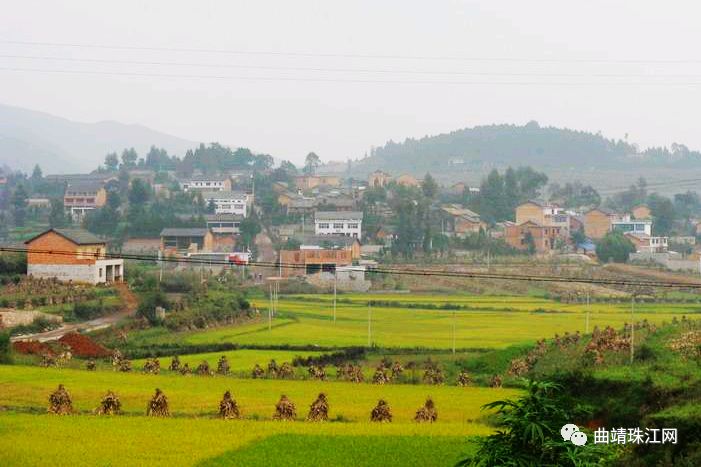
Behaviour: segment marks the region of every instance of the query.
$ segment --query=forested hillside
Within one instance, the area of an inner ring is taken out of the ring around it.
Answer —
[[[416,139],[408,139],[401,143],[390,141],[381,147],[374,148],[367,157],[353,163],[353,173],[360,175],[379,168],[393,173],[406,172],[421,174],[427,171],[436,174],[489,167],[529,165],[544,169],[579,167],[610,169],[624,168],[633,162],[637,165],[675,167],[701,167],[701,153],[689,150],[685,145],[674,144],[669,148],[649,148],[641,151],[636,145],[620,140],[607,139],[600,134],[550,127],[540,127],[536,121],[523,125],[493,125],[462,129],[448,133]]]

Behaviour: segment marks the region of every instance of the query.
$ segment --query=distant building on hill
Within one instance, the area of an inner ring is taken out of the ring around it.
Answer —
[[[118,282],[123,281],[124,273],[123,259],[107,259],[106,254],[106,242],[87,231],[78,229],[49,229],[26,241],[27,249],[27,275],[39,278],[54,278],[58,280],[92,284]]]
[[[232,214],[239,215],[243,217],[247,217],[247,209],[249,201],[249,197],[247,193],[224,190],[219,190],[221,191],[203,192],[202,196],[206,204],[213,203],[216,214]]]
[[[167,255],[172,255],[203,252],[212,252],[214,247],[214,238],[212,232],[206,228],[165,228],[160,232],[161,242],[161,252]]]
[[[105,205],[107,200],[107,193],[103,182],[99,181],[87,181],[83,182],[76,182],[68,184],[64,193],[64,207],[67,213],[75,220],[81,220],[90,212]]]
[[[331,211],[327,212],[317,211],[315,214],[315,235],[343,235],[360,239],[362,236],[362,225],[363,213],[354,211]]]
[[[228,177],[204,176],[196,177],[180,181],[181,188],[186,192],[193,191],[205,191],[209,192],[218,191],[230,191],[232,187],[231,179]]]
[[[390,174],[381,170],[376,170],[369,175],[368,180],[368,187],[373,188],[385,187],[392,179]]]

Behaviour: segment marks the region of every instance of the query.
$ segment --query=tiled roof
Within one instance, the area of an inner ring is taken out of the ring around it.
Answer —
[[[75,193],[95,193],[105,186],[101,181],[78,181],[69,183],[66,189],[66,194]]]
[[[227,191],[224,190],[220,191],[206,191],[202,193],[204,199],[212,198],[217,199],[227,199],[244,198],[247,196],[246,193],[239,191]]]
[[[37,235],[25,241],[25,245],[44,235],[52,231],[60,235],[74,243],[79,245],[102,244],[106,242],[86,230],[80,229],[60,229],[52,228]]]
[[[208,229],[204,228],[164,228],[159,235],[162,237],[166,236],[185,237],[202,237],[206,235]]]

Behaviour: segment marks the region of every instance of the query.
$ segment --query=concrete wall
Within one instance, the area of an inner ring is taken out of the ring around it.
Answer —
[[[92,284],[102,283],[106,282],[106,266],[120,264],[120,274],[123,278],[124,273],[123,260],[101,260],[94,264],[81,265],[79,264],[28,264],[27,269],[27,275],[37,278],[55,278],[61,281],[69,282],[68,281]],[[101,278],[99,272],[101,267],[103,271]]]
[[[698,272],[700,267],[700,261],[681,259],[670,253],[659,253],[639,252],[631,254],[629,259],[632,261],[653,261],[664,266],[668,269],[675,271],[687,271]]]
[[[36,311],[27,311],[7,310],[5,311],[0,311],[0,328],[4,327],[7,328],[19,325],[25,325],[30,324],[37,318],[41,316],[51,321],[62,322],[62,317],[60,316],[48,314]]]

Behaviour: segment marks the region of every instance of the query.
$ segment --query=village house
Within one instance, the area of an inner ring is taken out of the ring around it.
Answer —
[[[315,214],[315,235],[343,235],[358,238],[362,238],[362,225],[363,213],[354,211],[328,211],[330,212],[317,211]]]
[[[329,272],[333,273],[339,267],[352,265],[353,259],[351,249],[300,249],[298,250],[281,250],[279,258],[281,263],[287,267],[280,268],[282,272],[282,277],[313,275],[322,272]]]
[[[463,237],[469,234],[478,233],[481,229],[486,230],[487,224],[480,219],[478,214],[466,208],[456,205],[443,205],[438,211],[441,224],[441,233],[448,236]]]
[[[199,191],[213,192],[216,191],[231,191],[232,187],[230,177],[202,176],[200,177],[195,177],[181,181],[180,184],[182,190],[186,192],[198,190]]]
[[[47,209],[51,207],[51,201],[49,198],[41,197],[31,197],[26,199],[26,204],[28,208]]]
[[[652,221],[648,219],[637,220],[633,219],[629,216],[623,216],[622,218],[611,221],[611,230],[623,233],[631,232],[638,233],[642,233],[648,236],[652,236]]]
[[[557,247],[557,241],[562,238],[562,228],[558,226],[548,226],[540,225],[530,220],[519,224],[505,226],[504,239],[508,245],[520,250],[526,250],[530,247],[529,234],[536,253],[548,253]]]
[[[212,232],[213,240],[213,250],[233,250],[236,244],[236,237],[240,232],[240,225],[244,218],[240,215],[232,214],[205,214],[206,229]]]
[[[633,219],[651,219],[652,215],[650,208],[646,205],[642,204],[634,207],[631,212]]]
[[[368,186],[371,188],[385,187],[392,179],[390,174],[381,170],[377,170],[373,172],[368,176]]]
[[[164,228],[160,234],[161,242],[160,251],[166,255],[175,255],[202,252],[211,252],[214,248],[214,238],[212,232],[206,228]]]
[[[234,214],[246,217],[249,200],[248,194],[241,192],[237,192],[225,190],[221,190],[219,191],[209,191],[203,192],[202,197],[207,205],[213,202],[215,213],[218,214]]]
[[[295,187],[300,190],[310,190],[319,186],[328,186],[337,187],[341,186],[341,177],[334,175],[303,175],[295,177]]]
[[[354,260],[360,259],[361,245],[358,238],[352,237],[333,235],[309,235],[303,237],[300,246],[300,250],[344,249],[351,250],[351,258]]]
[[[559,227],[562,234],[566,236],[570,233],[570,215],[563,209],[556,205],[535,200],[530,200],[517,206],[515,213],[515,224],[521,224],[530,221],[542,226],[546,226]]]
[[[634,244],[637,253],[664,253],[668,251],[668,237],[652,236],[643,232],[633,231],[628,231],[623,234]]]
[[[66,212],[75,220],[82,220],[88,212],[106,205],[107,195],[103,182],[97,181],[90,181],[88,182],[76,182],[68,185],[65,190],[63,201]]]
[[[611,230],[613,222],[620,217],[613,211],[606,208],[598,207],[589,210],[584,215],[583,221],[584,223],[584,232],[587,237],[597,240],[602,238]]]
[[[420,187],[420,182],[416,178],[408,174],[403,174],[397,177],[395,181],[397,185],[409,187]]]
[[[26,241],[27,249],[27,275],[32,277],[49,279],[53,278],[63,281],[92,284],[119,282],[123,282],[124,270],[123,259],[110,259],[106,258],[107,246],[105,242],[89,232],[79,229],[60,229],[52,228],[37,235]]]

